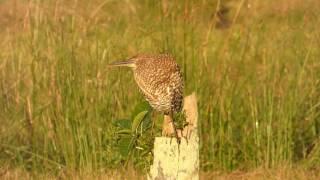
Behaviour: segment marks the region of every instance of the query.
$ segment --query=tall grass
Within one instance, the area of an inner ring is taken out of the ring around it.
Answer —
[[[195,91],[199,101],[201,149],[201,166],[203,170],[217,169],[221,170],[248,169],[259,167],[276,167],[285,164],[290,166],[297,165],[308,167],[318,166],[320,162],[319,155],[320,103],[319,18],[316,14],[320,10],[317,1],[308,1],[304,7],[296,6],[283,10],[280,3],[269,4],[247,1],[233,1],[225,6],[230,7],[230,27],[225,29],[215,29],[220,1],[215,2],[181,1],[177,2],[165,1],[81,1],[31,1],[25,4],[27,11],[24,17],[24,26],[17,30],[9,30],[1,34],[3,41],[0,53],[0,163],[32,170],[57,172],[62,169],[70,170],[91,171],[102,170],[121,166],[123,159],[119,153],[115,143],[113,122],[122,117],[129,117],[137,104],[143,100],[128,69],[111,70],[105,66],[109,62],[128,57],[141,52],[169,52],[175,55],[183,70],[186,86],[185,95]]]

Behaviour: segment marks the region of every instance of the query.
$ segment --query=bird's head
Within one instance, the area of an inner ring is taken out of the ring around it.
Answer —
[[[118,61],[110,63],[108,66],[113,67],[117,67],[124,66],[132,68],[134,70],[139,66],[141,66],[147,62],[149,60],[155,59],[156,55],[148,54],[139,54],[137,55],[132,57],[127,59],[127,60]]]
[[[158,60],[164,61],[167,59],[173,59],[173,57],[169,54],[139,54],[137,55],[122,61],[117,61],[109,64],[108,66],[113,67],[125,66],[128,67],[132,68],[134,70],[139,67],[148,66],[149,63],[147,62],[158,62]],[[162,65],[160,64],[159,64],[157,65]]]

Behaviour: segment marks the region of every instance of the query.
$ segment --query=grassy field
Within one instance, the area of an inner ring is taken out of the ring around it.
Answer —
[[[115,124],[122,119],[132,119],[143,100],[128,69],[107,69],[107,63],[125,58],[141,53],[155,53],[168,52],[174,54],[184,73],[186,95],[195,91],[198,97],[201,146],[200,158],[202,177],[213,177],[229,179],[260,177],[269,178],[319,178],[320,154],[320,2],[316,0],[282,0],[256,1],[252,0],[208,1],[171,1],[123,0],[119,1],[87,0],[62,1],[48,0],[44,1],[10,0],[0,0],[0,168],[0,177],[14,178],[26,174],[30,179],[34,176],[53,178],[57,177],[68,178],[71,174],[74,178],[110,176],[119,177],[119,173],[127,166],[132,169],[131,175],[142,178],[152,160],[152,155],[136,150],[130,156],[122,153],[116,137],[117,128]],[[153,134],[159,135],[161,115],[154,113],[153,118],[157,120],[157,128]],[[144,148],[149,150],[152,143],[149,138]],[[94,176],[90,174],[103,174]]]

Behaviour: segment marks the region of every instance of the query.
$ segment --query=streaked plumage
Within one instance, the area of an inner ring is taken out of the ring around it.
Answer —
[[[146,99],[155,110],[168,114],[171,112],[177,112],[181,111],[183,96],[183,80],[182,75],[180,69],[173,56],[167,54],[149,55],[141,54],[143,55],[138,55],[131,58],[126,61],[117,62],[110,65],[117,66],[125,66],[132,67],[134,74],[135,80]]]
[[[159,54],[155,55],[141,54],[128,59],[127,61],[116,62],[109,65],[116,66],[127,66],[132,68],[134,75],[135,80],[144,96],[153,108],[157,111],[162,112],[166,115],[172,116],[173,112],[180,112],[182,108],[183,94],[183,78],[180,69],[173,56],[169,54]]]

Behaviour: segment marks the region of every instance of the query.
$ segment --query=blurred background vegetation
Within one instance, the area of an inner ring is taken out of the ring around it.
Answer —
[[[215,171],[249,170],[260,168],[292,167],[296,166],[312,169],[320,166],[320,30],[320,0],[273,0],[265,1],[243,0],[215,0],[209,1],[187,0],[175,1],[165,0],[159,1],[137,0],[74,0],[70,1],[52,0],[0,0],[0,167],[18,168],[31,172],[58,174],[62,171],[91,172],[102,172],[111,169],[120,169],[129,164],[139,171],[145,172],[152,157],[149,151],[141,153],[152,145],[152,138],[147,139],[142,147],[136,147],[135,154],[128,160],[128,154],[122,153],[116,133],[120,121],[131,121],[140,111],[144,100],[140,94],[129,69],[119,69],[113,70],[106,67],[109,62],[129,57],[141,53],[157,53],[168,52],[174,55],[182,68],[186,84],[185,95],[195,91],[198,97],[201,146],[200,158],[202,171]],[[152,117],[160,125],[161,115],[153,112]],[[157,130],[151,135],[156,135],[161,130]]]

